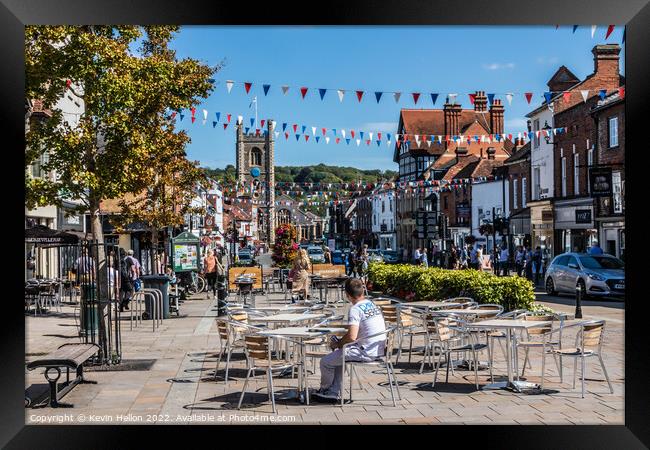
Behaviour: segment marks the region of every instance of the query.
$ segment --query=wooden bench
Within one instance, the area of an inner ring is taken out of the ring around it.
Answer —
[[[70,404],[60,403],[58,400],[68,393],[75,386],[81,383],[96,384],[96,381],[85,380],[83,377],[83,363],[99,352],[100,348],[97,344],[83,344],[71,343],[69,344],[64,344],[54,351],[39,359],[32,361],[27,364],[27,370],[33,370],[37,368],[46,368],[44,375],[50,386],[50,399],[49,403],[52,408],[61,407],[74,407]],[[65,387],[59,392],[58,389],[58,381],[61,376],[61,368],[66,368],[67,372],[67,379]],[[70,369],[76,369],[76,378],[70,382]],[[50,377],[50,371],[56,370],[56,377]]]

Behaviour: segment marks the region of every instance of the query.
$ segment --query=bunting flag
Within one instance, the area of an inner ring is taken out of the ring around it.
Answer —
[[[414,104],[417,104],[418,100],[420,96],[420,93],[412,93],[412,97],[413,97]]]
[[[285,140],[288,140],[289,133],[287,132],[284,133],[285,137]]]
[[[509,106],[510,105],[512,104],[513,94],[511,93],[506,93],[506,98],[508,102]]]
[[[351,137],[354,138],[355,136],[355,132],[354,130],[350,130]]]
[[[69,89],[71,85],[71,81],[72,80],[68,79],[66,81],[66,89]]]
[[[212,122],[213,128],[215,128],[218,122],[214,121]]]
[[[487,96],[489,104],[492,106],[495,95],[494,93],[488,93]]]
[[[287,123],[283,123],[282,126],[282,131],[285,132],[287,125]]]
[[[618,90],[619,96],[621,99],[625,97],[625,87],[620,87]]]
[[[533,94],[529,92],[528,92],[524,94],[528,104],[532,103],[531,102],[532,96]]]
[[[245,82],[244,84],[245,90],[247,94],[250,92],[250,87],[251,89],[252,83],[250,82]]]
[[[356,140],[357,146],[361,145],[360,144],[361,140],[359,139]]]
[[[331,137],[327,136],[325,138],[326,144],[329,144],[330,138]]]
[[[220,120],[220,114],[221,114],[220,112],[216,112],[215,114],[217,122]]]
[[[357,90],[356,93],[357,97],[359,102],[361,102],[364,92],[364,91]]]
[[[286,95],[289,89],[289,86],[288,85],[285,85],[281,86],[284,96],[285,95]]]
[[[474,105],[475,103],[475,94],[468,94],[469,98],[471,104]]]
[[[197,108],[194,107],[190,108],[192,118],[193,117],[195,116],[196,109]]]
[[[295,134],[296,140],[297,142],[299,139],[300,135],[299,134]]]
[[[228,123],[224,123],[223,126],[224,130],[228,127]]]
[[[294,133],[297,133],[297,124],[293,124],[293,127]]]
[[[573,32],[574,34],[577,29],[579,25],[573,25]]]
[[[315,136],[316,143],[318,143],[320,138],[319,136]]]
[[[312,127],[312,135],[314,135],[315,137],[316,133],[316,127]]]
[[[340,140],[341,139],[337,137],[335,138],[336,144],[339,144]]]
[[[376,100],[378,104],[381,98],[383,93],[383,92],[375,92]]]
[[[563,95],[563,99],[565,103],[569,103],[571,95],[571,92],[564,92]]]
[[[301,87],[300,90],[303,100],[304,99],[306,94],[308,90],[308,88],[306,87]]]
[[[177,111],[176,113],[175,111],[171,113],[171,118],[172,120],[176,118],[175,117],[177,113]]]
[[[346,140],[346,144],[349,145],[351,139],[349,138],[344,139]]]
[[[601,99],[602,100],[604,100],[605,99],[607,90],[606,89],[602,89],[599,91],[599,95]]]
[[[230,123],[231,119],[231,114],[228,114],[227,117],[227,122]]]
[[[265,119],[261,119],[261,126],[263,129],[266,121]]]
[[[270,88],[270,85],[268,84],[263,84],[263,89],[265,97],[267,95]]]
[[[340,89],[338,90],[337,91],[340,102],[344,101],[343,100],[345,91]]]
[[[319,88],[319,92],[321,100],[323,100],[325,95],[327,91],[327,89]]]
[[[363,141],[364,136],[364,132],[362,131],[360,131],[360,137]]]
[[[613,31],[615,27],[615,25],[609,25],[606,33],[605,40],[607,40]]]
[[[302,127],[302,133],[304,134],[307,127],[304,125]]]
[[[230,80],[228,80],[226,81],[226,85],[229,95],[231,92],[232,88],[234,84],[234,82]]]
[[[591,28],[591,38],[593,39],[597,26],[598,25],[592,25]]]
[[[343,129],[341,130],[341,134],[343,137],[344,139],[346,136],[346,131],[347,130]]]
[[[325,128],[321,128],[321,130],[324,137],[326,134],[327,129]]]
[[[192,116],[191,118],[191,122],[194,123],[196,119],[196,117]]]
[[[398,103],[400,99],[401,95],[401,92],[395,92],[393,95],[395,102]]]
[[[250,118],[250,123],[252,128],[254,126],[255,120],[254,118]]]
[[[549,104],[551,102],[552,94],[551,92],[545,92],[544,95],[546,103]]]
[[[456,93],[449,93],[448,95],[450,103],[455,104],[455,102],[457,95]]]
[[[308,141],[310,136],[306,134],[304,135],[306,143]]]
[[[245,127],[244,129],[244,133],[247,134],[248,134],[248,133],[250,129],[249,127]]]
[[[581,90],[580,92],[582,96],[583,100],[583,102],[586,102],[588,97],[589,91],[587,90]]]
[[[430,95],[431,97],[432,103],[434,106],[436,102],[439,94],[437,93],[431,93]]]
[[[180,114],[180,120],[181,122],[184,118],[184,115],[182,114]]]

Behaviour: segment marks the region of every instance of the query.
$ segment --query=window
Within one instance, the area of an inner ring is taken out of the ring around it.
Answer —
[[[534,121],[533,127],[534,137],[534,148],[538,148],[540,144],[540,138],[537,134],[536,132],[540,130],[539,118]]]
[[[592,148],[591,147],[588,151],[587,156],[587,164],[590,168],[593,164],[593,153],[594,149]],[[590,193],[590,184],[591,183],[587,182],[587,192]]]
[[[562,196],[566,196],[567,189],[566,182],[566,157],[562,157],[561,162],[561,178],[562,176],[561,192]]]
[[[623,200],[622,191],[621,172],[619,171],[612,172],[613,202],[613,210],[615,214],[619,214],[623,212]]]
[[[392,199],[389,199],[389,211],[391,212],[393,211],[392,204]]]
[[[534,200],[539,200],[540,196],[541,183],[540,176],[540,170],[539,168],[535,168],[533,172],[534,194]]]
[[[579,195],[579,154],[574,154],[574,195]]]
[[[577,259],[573,256],[569,256],[566,265],[572,264],[579,267]]]
[[[527,180],[524,176],[522,179],[522,208],[526,208],[527,202]]]
[[[252,166],[261,166],[262,164],[262,158],[261,151],[259,148],[255,147],[251,150],[250,159],[251,157],[250,164]]]
[[[616,147],[618,146],[618,116],[608,118],[608,123],[609,148]]]
[[[513,181],[513,209],[517,209],[518,207],[518,181],[519,180],[515,179]]]
[[[382,213],[385,212],[385,201],[382,201]]]

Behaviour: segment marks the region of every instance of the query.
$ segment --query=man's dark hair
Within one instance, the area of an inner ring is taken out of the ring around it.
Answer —
[[[364,293],[364,286],[363,282],[359,279],[355,278],[351,278],[346,281],[344,287],[347,294],[351,297],[356,299],[362,297]]]

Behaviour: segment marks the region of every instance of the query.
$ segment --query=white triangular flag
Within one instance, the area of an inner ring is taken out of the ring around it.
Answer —
[[[554,136],[556,135],[557,131],[556,127],[555,129],[554,127],[552,130]]]
[[[281,86],[284,96],[285,95],[286,95],[289,89],[289,86],[288,85],[285,85]]]
[[[372,140],[373,133],[371,132],[369,132],[369,140]]]
[[[227,88],[228,92],[229,93],[230,93],[232,88],[234,84],[234,82],[230,80],[227,80],[226,83]]]
[[[398,103],[400,99],[401,95],[401,92],[395,92],[393,95],[396,103]]]
[[[242,124],[243,120],[243,116],[238,116],[237,120],[237,124]]]
[[[513,94],[511,93],[506,93],[506,98],[508,102],[509,105],[511,105],[513,97]]]
[[[205,125],[206,123],[206,119],[203,119],[202,121],[202,125]]]
[[[326,140],[326,144],[329,144],[330,138],[331,137],[326,136],[325,139]]]
[[[315,137],[316,133],[316,127],[312,127],[312,133]]]
[[[207,120],[208,111],[205,109],[201,110],[203,111],[204,121]]]
[[[361,141],[362,140],[358,139],[355,141],[357,142],[357,146],[359,146]]]
[[[387,142],[387,146],[390,146],[391,144],[391,140],[388,140]]]
[[[337,91],[340,102],[344,101],[343,100],[345,91],[340,89],[338,90]]]
[[[591,28],[591,37],[593,40],[593,36],[594,37],[597,26],[598,25],[592,25]]]
[[[341,133],[343,138],[345,139],[346,133],[345,129],[341,129]]]
[[[276,138],[279,136],[280,132],[276,131],[275,130],[274,134]]]
[[[431,141],[427,141],[429,140],[426,141],[428,146],[429,148],[431,145]]]
[[[586,102],[587,98],[588,98],[589,90],[581,90],[580,92],[582,96],[584,102]]]
[[[449,95],[448,93],[449,100],[451,104],[455,104],[456,99],[457,95],[456,93],[450,93]]]

